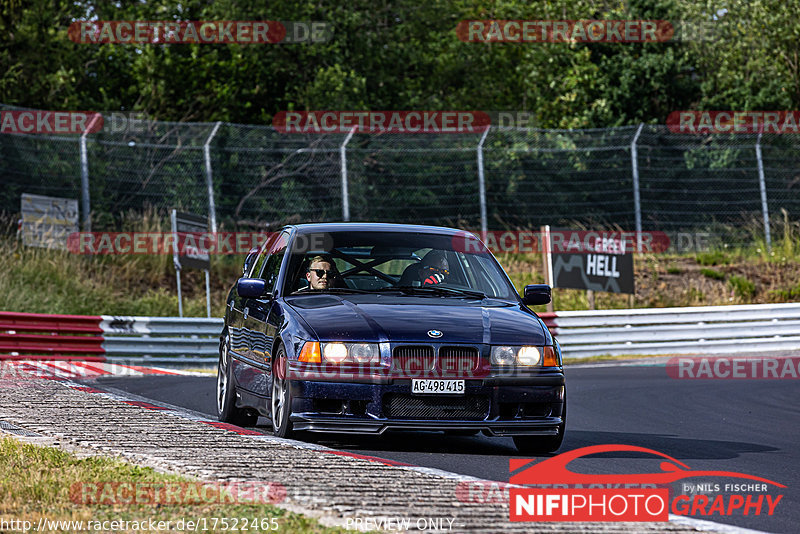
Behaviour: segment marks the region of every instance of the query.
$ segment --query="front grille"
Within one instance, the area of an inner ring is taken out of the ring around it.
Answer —
[[[477,348],[473,347],[445,346],[440,348],[439,353],[439,367],[443,372],[454,373],[458,376],[462,376],[466,373],[470,373],[476,371],[479,365],[479,353]]]
[[[445,420],[446,419],[481,420],[485,419],[489,410],[489,397],[478,395],[469,395],[449,398],[440,396],[430,397],[415,396],[400,394],[389,394],[384,396],[383,403],[383,413],[388,418],[423,419]]]
[[[394,348],[392,371],[415,372],[434,370],[434,351],[432,346],[419,345],[421,346],[405,345]]]

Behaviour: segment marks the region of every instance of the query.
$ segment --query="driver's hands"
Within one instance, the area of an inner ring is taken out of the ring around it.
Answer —
[[[428,285],[435,285],[440,283],[444,280],[445,276],[441,273],[436,273],[427,277],[423,282],[423,286]]]

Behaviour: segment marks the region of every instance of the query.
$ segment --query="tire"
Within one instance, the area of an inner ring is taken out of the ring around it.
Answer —
[[[270,411],[273,428],[273,435],[282,438],[289,438],[295,435],[292,423],[290,420],[292,401],[290,380],[288,380],[286,371],[287,367],[287,360],[284,347],[280,346],[276,352],[273,362],[272,369],[272,382],[270,396]]]
[[[537,436],[533,435],[513,436],[513,440],[520,454],[543,454],[557,451],[561,446],[564,438],[566,422],[566,397],[565,395],[562,417],[562,422],[558,427],[558,436]]]
[[[217,373],[217,383],[216,394],[218,418],[220,421],[242,426],[255,426],[258,418],[257,414],[249,410],[237,408],[235,404],[236,394],[229,354],[229,348],[230,342],[227,332],[220,344],[220,354]]]

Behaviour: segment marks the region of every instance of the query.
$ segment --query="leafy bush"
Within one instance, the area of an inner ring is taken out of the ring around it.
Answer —
[[[707,266],[720,265],[724,265],[730,263],[731,259],[722,251],[714,251],[710,252],[697,253],[696,260],[698,264]]]
[[[718,271],[713,269],[706,268],[701,269],[701,274],[709,278],[717,280],[723,280],[725,277],[724,273]]]
[[[755,284],[747,279],[746,278],[734,275],[728,281],[729,285],[733,288],[735,294],[742,298],[752,298],[755,294]]]

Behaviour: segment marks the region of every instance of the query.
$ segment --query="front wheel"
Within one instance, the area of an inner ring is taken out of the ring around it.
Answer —
[[[220,354],[217,373],[217,384],[216,393],[218,417],[220,421],[242,426],[254,426],[258,418],[258,414],[235,407],[235,387],[233,378],[229,353],[229,336],[226,334],[220,344]]]
[[[281,345],[277,350],[272,367],[272,384],[270,402],[273,433],[276,437],[286,438],[294,436],[293,426],[290,420],[292,400],[291,387],[288,377],[287,368],[288,368],[286,354],[284,349]]]
[[[562,414],[562,422],[558,427],[558,435],[554,436],[537,436],[533,435],[513,436],[514,443],[521,454],[541,454],[555,452],[561,447],[564,438],[566,421],[566,398],[565,396]]]

